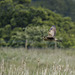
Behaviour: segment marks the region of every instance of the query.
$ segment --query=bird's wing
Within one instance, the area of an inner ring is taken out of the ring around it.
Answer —
[[[54,26],[52,26],[49,31],[49,36],[50,34],[53,38],[56,34],[56,27]]]

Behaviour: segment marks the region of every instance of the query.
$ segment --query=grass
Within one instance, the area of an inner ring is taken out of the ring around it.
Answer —
[[[66,50],[60,49],[55,50],[49,49],[32,49],[26,50],[23,48],[0,48],[0,75],[75,75],[75,50],[73,49]]]

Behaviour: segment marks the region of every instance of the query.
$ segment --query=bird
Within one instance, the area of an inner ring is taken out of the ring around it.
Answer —
[[[45,39],[43,40],[47,41],[49,41],[58,40],[55,38],[56,32],[56,26],[54,25],[52,26],[51,27],[48,32],[48,36],[43,38]]]
[[[59,39],[59,41],[56,37],[55,39],[56,33],[56,26],[55,25],[51,26],[51,27],[48,32],[48,36],[42,38],[46,41],[53,41],[62,42],[62,39]]]

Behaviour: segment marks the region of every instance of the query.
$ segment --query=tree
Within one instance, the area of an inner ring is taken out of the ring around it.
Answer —
[[[46,36],[47,36],[47,31],[48,33],[49,26],[40,26],[42,27],[38,26],[33,26],[35,27],[31,26],[28,26],[30,27],[26,27],[25,30],[25,34],[26,38],[28,41],[28,46],[31,47],[39,47],[40,48],[47,47],[48,43],[47,45],[46,41],[43,40],[43,37]]]
[[[12,0],[15,2],[21,4],[28,4],[32,1],[30,0]]]
[[[2,33],[2,38],[5,39],[6,42],[8,42],[9,38],[10,40],[11,34],[11,26],[9,25],[7,25],[3,28]]]
[[[7,0],[4,1],[0,1],[0,11],[1,9],[0,18],[0,25],[1,23],[0,27],[4,27],[5,25],[10,24],[10,18],[13,16],[11,16],[13,12],[13,4],[11,0],[10,1],[9,3]]]
[[[75,8],[74,10],[75,6],[75,1],[73,0],[32,0],[31,5],[34,6],[38,7],[41,6],[41,7],[49,9],[53,11],[54,12],[62,14],[62,15],[71,17],[74,22],[75,20],[75,15],[74,17],[75,13],[74,15],[75,11]]]
[[[17,27],[15,28],[14,28],[11,34],[12,35],[9,41],[8,42],[8,46],[16,47],[20,47],[23,46],[24,48],[25,44],[25,36],[22,28],[21,27]]]

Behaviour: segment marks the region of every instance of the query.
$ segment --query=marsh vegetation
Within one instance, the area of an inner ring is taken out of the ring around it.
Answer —
[[[0,75],[75,75],[75,50],[73,49],[66,50],[60,49],[55,50],[49,49],[32,49],[26,50],[23,48],[0,48]]]

